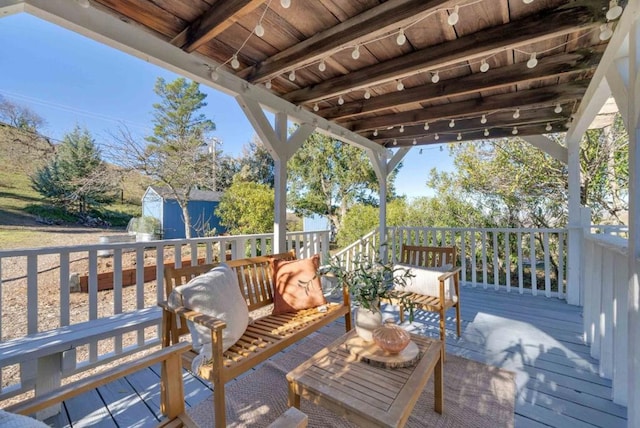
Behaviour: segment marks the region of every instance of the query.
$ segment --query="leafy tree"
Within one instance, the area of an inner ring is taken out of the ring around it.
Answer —
[[[248,144],[244,146],[242,154],[238,160],[239,168],[238,174],[240,179],[267,185],[272,188],[274,187],[274,176],[275,170],[273,158],[258,136],[254,135],[253,139]]]
[[[112,202],[116,195],[113,177],[101,158],[101,154],[89,132],[76,126],[71,133],[66,134],[53,159],[33,175],[31,179],[33,188],[56,205],[62,207],[68,211],[74,211],[83,214],[93,207]]]
[[[320,134],[313,133],[288,163],[290,194],[290,205],[296,213],[302,215],[319,214],[328,217],[338,233],[348,209],[355,203],[360,202],[371,204],[378,203],[373,193],[379,191],[377,180],[369,159],[363,150],[343,143]],[[393,198],[395,173],[390,175],[388,187],[389,200]]]
[[[195,188],[210,188],[212,181],[211,174],[203,173],[212,169],[211,155],[207,150],[209,135],[215,128],[215,124],[203,114],[198,111],[207,105],[205,101],[206,95],[199,90],[199,84],[180,78],[168,83],[163,78],[158,78],[154,90],[160,98],[159,102],[153,104],[154,110],[154,126],[153,135],[146,137],[147,145],[143,145],[137,142],[126,129],[120,129],[120,134],[115,137],[120,144],[113,156],[118,156],[119,163],[144,173],[168,188],[181,208],[185,226],[185,237],[191,238],[191,220],[187,209],[190,192]]]
[[[220,219],[221,224],[225,226],[231,234],[246,234],[267,233],[273,231],[274,217],[274,192],[268,185],[238,180],[237,179],[222,196],[216,214]]]

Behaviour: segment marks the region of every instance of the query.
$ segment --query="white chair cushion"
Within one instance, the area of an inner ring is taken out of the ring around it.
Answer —
[[[230,348],[244,333],[248,325],[249,317],[247,304],[240,291],[237,276],[229,266],[223,263],[208,272],[194,278],[186,284],[177,287],[173,290],[168,299],[169,306],[173,308],[182,306],[225,321],[227,325],[223,330],[223,350]],[[211,358],[211,330],[206,327],[186,321],[192,337],[192,345],[195,351],[200,353],[203,359],[199,359],[198,364]],[[194,363],[194,370],[197,374],[197,370]]]
[[[415,276],[406,280],[406,286],[396,285],[397,290],[405,291],[425,295],[439,297],[439,282],[438,277],[442,275],[443,273],[452,269],[452,265],[448,264],[435,268],[418,267],[404,264],[396,264],[394,268],[400,268],[407,269]],[[445,298],[450,299],[457,300],[454,285],[453,278],[449,278],[445,283]]]

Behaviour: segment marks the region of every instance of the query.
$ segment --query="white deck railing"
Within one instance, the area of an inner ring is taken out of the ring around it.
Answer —
[[[0,340],[5,341],[44,331],[155,306],[158,301],[164,300],[163,268],[168,262],[180,266],[185,262],[190,263],[196,254],[200,262],[210,263],[221,259],[220,254],[234,258],[239,258],[271,253],[273,234],[252,235],[104,244],[26,249],[0,250]],[[159,330],[157,326],[115,336],[111,340],[90,342],[84,348],[65,353],[63,364],[63,375],[67,376],[104,363],[112,359],[159,344]],[[287,250],[294,249],[299,257],[308,257],[315,254],[328,255],[329,243],[329,231],[313,232],[293,232],[286,235]],[[33,379],[24,373],[26,366],[14,365],[2,368],[0,400],[32,388],[33,384],[23,384],[22,379]],[[131,267],[128,276],[133,284],[127,287],[124,271]],[[105,271],[123,272],[119,275],[98,274]],[[86,285],[85,292],[76,292],[83,281]],[[110,290],[100,291],[107,282]],[[12,273],[9,278],[9,265]]]
[[[566,291],[566,229],[519,229],[497,228],[484,229],[466,228],[441,228],[389,227],[387,231],[387,247],[390,260],[397,261],[402,244],[433,246],[445,246],[454,245],[458,252],[458,265],[462,267],[461,282],[474,287],[501,289],[511,292],[543,294],[548,297],[564,298]],[[348,265],[358,253],[372,254],[380,241],[378,232],[372,232],[335,255]]]

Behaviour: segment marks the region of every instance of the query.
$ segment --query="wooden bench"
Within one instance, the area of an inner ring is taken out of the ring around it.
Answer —
[[[242,337],[227,351],[222,351],[222,331],[225,327],[225,322],[186,308],[171,309],[166,303],[161,303],[163,310],[163,345],[168,346],[179,341],[181,337],[189,334],[185,319],[211,328],[212,334],[212,361],[202,366],[198,375],[212,382],[214,386],[214,404],[216,427],[226,427],[224,384],[315,331],[344,315],[346,332],[351,329],[350,305],[348,290],[343,287],[343,301],[339,303],[329,303],[324,312],[314,308],[292,313],[265,316],[250,323]],[[270,261],[274,258],[288,260],[296,258],[293,252],[274,255],[233,260],[226,263],[237,273],[240,288],[250,312],[273,303],[273,274]],[[175,268],[166,267],[164,275],[167,297],[175,287],[186,283],[192,278],[213,268],[215,264]],[[183,366],[190,370],[192,360],[198,355],[192,351],[183,354]]]
[[[175,428],[186,427],[196,427],[192,419],[185,413],[184,390],[181,363],[181,355],[189,350],[189,344],[183,343],[161,349],[135,361],[122,364],[116,367],[55,389],[44,394],[8,407],[3,410],[23,415],[30,415],[76,396],[153,365],[161,363],[161,411],[167,418],[161,422],[158,426]]]
[[[34,382],[36,396],[55,389],[59,387],[65,370],[63,356],[66,351],[74,351],[77,347],[91,343],[96,343],[100,340],[113,337],[159,324],[161,320],[161,311],[157,306],[79,323],[0,342],[0,368],[14,364],[21,364],[21,371],[27,379],[22,378],[22,383],[28,383]],[[58,413],[61,406],[57,405],[39,414],[39,418],[43,419]]]

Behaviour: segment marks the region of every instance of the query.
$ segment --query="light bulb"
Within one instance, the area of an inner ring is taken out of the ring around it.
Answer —
[[[216,68],[212,68],[210,72],[210,77],[212,81],[217,81],[219,77],[219,73],[218,73]]]
[[[265,83],[265,87],[268,89],[271,89],[272,88],[272,84],[271,80],[267,80]]]
[[[400,29],[400,30],[396,39],[396,43],[401,46],[405,44],[407,39],[406,40],[406,36],[404,32],[404,29]]]
[[[448,24],[452,26],[456,25],[458,23],[459,17],[459,7],[460,6],[456,5],[453,12],[450,14],[447,20]]]
[[[319,107],[317,103],[315,103],[313,107],[313,109],[315,112],[319,111]]]
[[[404,125],[401,125],[399,131],[400,133],[404,133]]]
[[[524,4],[529,4],[533,2],[533,0],[522,0]]]
[[[520,109],[518,108],[517,107],[513,115],[514,120],[515,119],[518,119],[520,116]]]
[[[513,135],[517,135],[518,134],[518,130],[517,127],[513,127],[512,133]]]
[[[280,3],[282,7],[286,9],[290,7],[291,5],[291,0],[280,0]]]
[[[293,70],[289,73],[288,77],[291,82],[295,81],[296,77],[295,70]]]
[[[483,114],[480,121],[481,123],[482,124],[488,123],[487,122],[486,114]]]
[[[619,18],[622,13],[623,9],[618,4],[617,0],[611,0],[609,4],[609,9],[606,14],[606,18],[609,20],[614,20],[618,18]]]
[[[240,66],[239,59],[238,61],[237,54],[235,54],[232,56],[231,65],[233,69],[238,69]]]
[[[318,66],[318,68],[320,72],[324,72],[326,69],[326,65],[324,60],[325,59],[321,60]]]
[[[440,138],[437,132],[434,136],[435,141],[436,140],[440,140],[438,139]]]
[[[360,58],[360,56],[359,45],[356,45],[351,55],[354,60],[356,60]]]
[[[561,103],[557,103],[554,109],[554,112],[558,114],[562,112],[563,109],[561,105],[559,104]]]
[[[437,72],[433,73],[431,80],[434,84],[439,82],[440,78],[439,75],[439,71],[435,71]]]
[[[339,96],[338,100],[337,101],[339,105],[343,105],[345,101],[344,100],[342,96]]]
[[[417,140],[414,138],[412,141],[412,145],[416,145],[417,144]]]
[[[79,6],[86,9],[90,7],[90,3],[89,0],[76,0]]]
[[[599,38],[600,40],[605,41],[611,38],[613,34],[613,30],[611,28],[611,24],[609,23],[605,23],[607,24],[602,24],[600,27],[600,31]]]
[[[537,56],[538,55],[534,52],[535,53],[531,53],[530,58],[526,63],[528,68],[531,69],[536,67],[538,63]]]
[[[396,88],[398,91],[402,91],[404,89],[404,85],[402,81],[400,80],[398,80],[397,83]]]
[[[424,130],[429,130],[429,123],[427,122],[425,122],[424,126]]]
[[[255,28],[254,30],[255,34],[259,37],[263,37],[265,33],[264,27],[263,27],[261,23],[258,23]]]
[[[393,145],[396,146],[397,144],[397,139],[394,139],[393,141]]]
[[[449,124],[449,127],[452,128],[456,127],[455,126],[455,120],[453,119],[452,118]]]
[[[484,58],[481,62],[480,70],[483,74],[484,73],[488,71],[490,67],[486,60]]]
[[[366,89],[364,93],[364,98],[367,99],[367,100],[371,98],[371,93],[369,89]]]
[[[373,133],[373,136],[378,136],[378,131],[376,128]]]
[[[547,131],[551,131],[552,129],[552,127],[550,123],[547,123],[545,129]]]
[[[485,128],[484,131],[484,133],[483,133],[485,137],[489,136],[490,135],[489,130]]]
[[[458,133],[456,138],[457,138],[458,141],[462,139],[462,137],[461,133]]]

